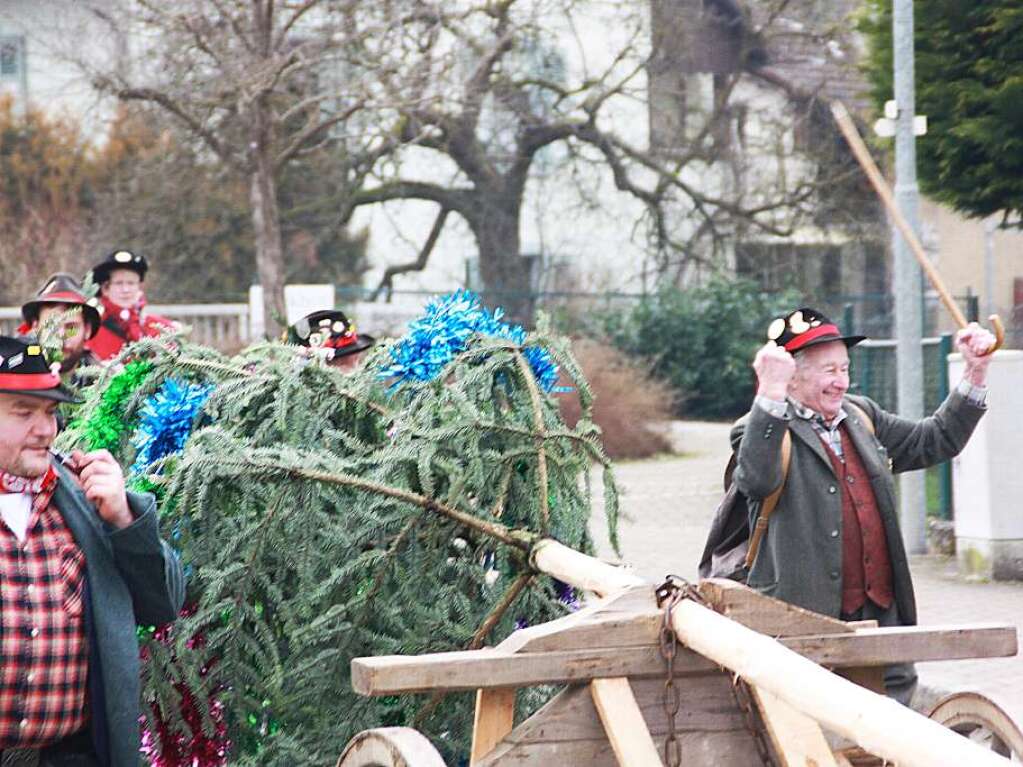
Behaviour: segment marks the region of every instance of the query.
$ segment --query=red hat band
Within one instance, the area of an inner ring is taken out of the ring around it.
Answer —
[[[60,384],[60,376],[50,373],[38,373],[22,374],[0,373],[0,389],[27,391],[54,388]]]
[[[352,333],[340,336],[336,338],[329,338],[322,346],[326,348],[339,349],[352,345],[358,341],[358,337],[357,333],[353,332]]]
[[[39,296],[35,302],[42,303],[64,301],[68,301],[85,305],[88,301],[80,294],[70,291],[60,291]]]
[[[834,335],[837,341],[842,335],[834,324],[824,324],[813,328],[793,338],[784,345],[785,349],[790,352],[797,351],[808,343],[819,338],[829,335]]]

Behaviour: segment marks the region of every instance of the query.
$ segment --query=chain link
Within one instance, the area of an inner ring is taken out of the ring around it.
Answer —
[[[751,690],[747,682],[737,675],[733,675],[732,692],[737,705],[743,715],[745,725],[752,737],[757,750],[760,761],[763,767],[772,767],[775,763],[771,755],[771,751],[768,745],[764,731],[756,714]]]
[[[662,695],[662,704],[667,720],[667,733],[664,745],[664,755],[666,767],[681,767],[681,748],[676,731],[676,718],[681,706],[681,693],[674,679],[674,663],[679,647],[672,625],[672,612],[674,607],[684,599],[691,599],[706,607],[712,608],[693,584],[676,575],[668,575],[665,580],[655,591],[658,606],[664,611],[659,638],[659,648],[666,665],[666,678]],[[745,681],[735,674],[732,686],[733,696],[756,746],[762,767],[771,767],[775,764],[762,727],[756,714],[750,689]]]
[[[663,618],[659,637],[659,648],[666,665],[666,678],[662,694],[662,705],[666,716],[667,726],[667,733],[664,744],[664,756],[666,767],[681,767],[681,746],[678,740],[676,730],[676,719],[681,706],[681,691],[675,681],[674,663],[679,647],[672,625],[672,612],[674,607],[684,599],[692,599],[702,604],[707,603],[692,584],[676,575],[668,575],[666,579],[655,591],[658,606],[664,610]]]

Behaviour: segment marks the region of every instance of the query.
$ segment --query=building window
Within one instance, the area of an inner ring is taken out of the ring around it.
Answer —
[[[13,36],[0,36],[0,78],[7,79],[20,79],[24,74],[24,38]]]

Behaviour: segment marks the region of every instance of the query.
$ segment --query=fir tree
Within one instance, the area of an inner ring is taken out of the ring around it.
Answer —
[[[353,734],[370,727],[404,724],[419,727],[453,760],[467,751],[473,696],[362,698],[351,692],[349,662],[357,656],[445,651],[497,643],[517,626],[551,620],[568,610],[565,587],[530,569],[529,550],[536,538],[547,536],[589,552],[590,470],[594,462],[604,465],[605,508],[613,532],[617,508],[614,483],[595,428],[588,418],[590,393],[564,339],[550,336],[543,325],[536,335],[465,333],[460,346],[429,379],[389,387],[379,371],[395,369],[395,346],[375,348],[357,374],[345,376],[290,347],[265,343],[230,359],[181,339],[144,339],[127,352],[137,360],[120,373],[109,372],[91,392],[81,415],[62,438],[64,445],[88,443],[89,430],[113,407],[125,428],[104,433],[123,466],[135,463],[146,429],[135,426],[168,381],[211,386],[183,450],[158,459],[130,479],[135,487],[152,487],[161,497],[162,524],[189,570],[192,612],[177,621],[169,644],[146,640],[145,692],[176,728],[187,729],[180,713],[181,689],[191,690],[210,736],[215,728],[208,700],[221,702],[235,765],[330,764]],[[546,373],[538,380],[537,354],[549,354],[572,384],[585,414],[573,430],[562,422]],[[134,392],[117,392],[118,380],[131,372],[142,381]],[[544,701],[543,690],[524,697],[519,704],[530,710]]]

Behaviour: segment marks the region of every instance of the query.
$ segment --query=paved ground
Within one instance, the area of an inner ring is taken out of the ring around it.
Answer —
[[[623,560],[632,565],[641,576],[657,582],[670,572],[692,579],[696,577],[696,570],[714,508],[722,495],[721,475],[729,453],[727,425],[704,423],[676,423],[672,425],[674,441],[683,454],[670,458],[621,463],[615,471],[622,494],[623,518],[619,527]],[[973,583],[956,578],[954,561],[943,557],[915,556],[911,564],[917,596],[920,623],[930,625],[970,624],[984,622],[1015,623],[1023,640],[1023,583]],[[934,698],[944,690],[973,689],[994,698],[1023,726],[1023,654],[1013,658],[929,663],[918,665],[923,693]],[[591,523],[602,556],[614,559],[602,513],[597,511]]]

